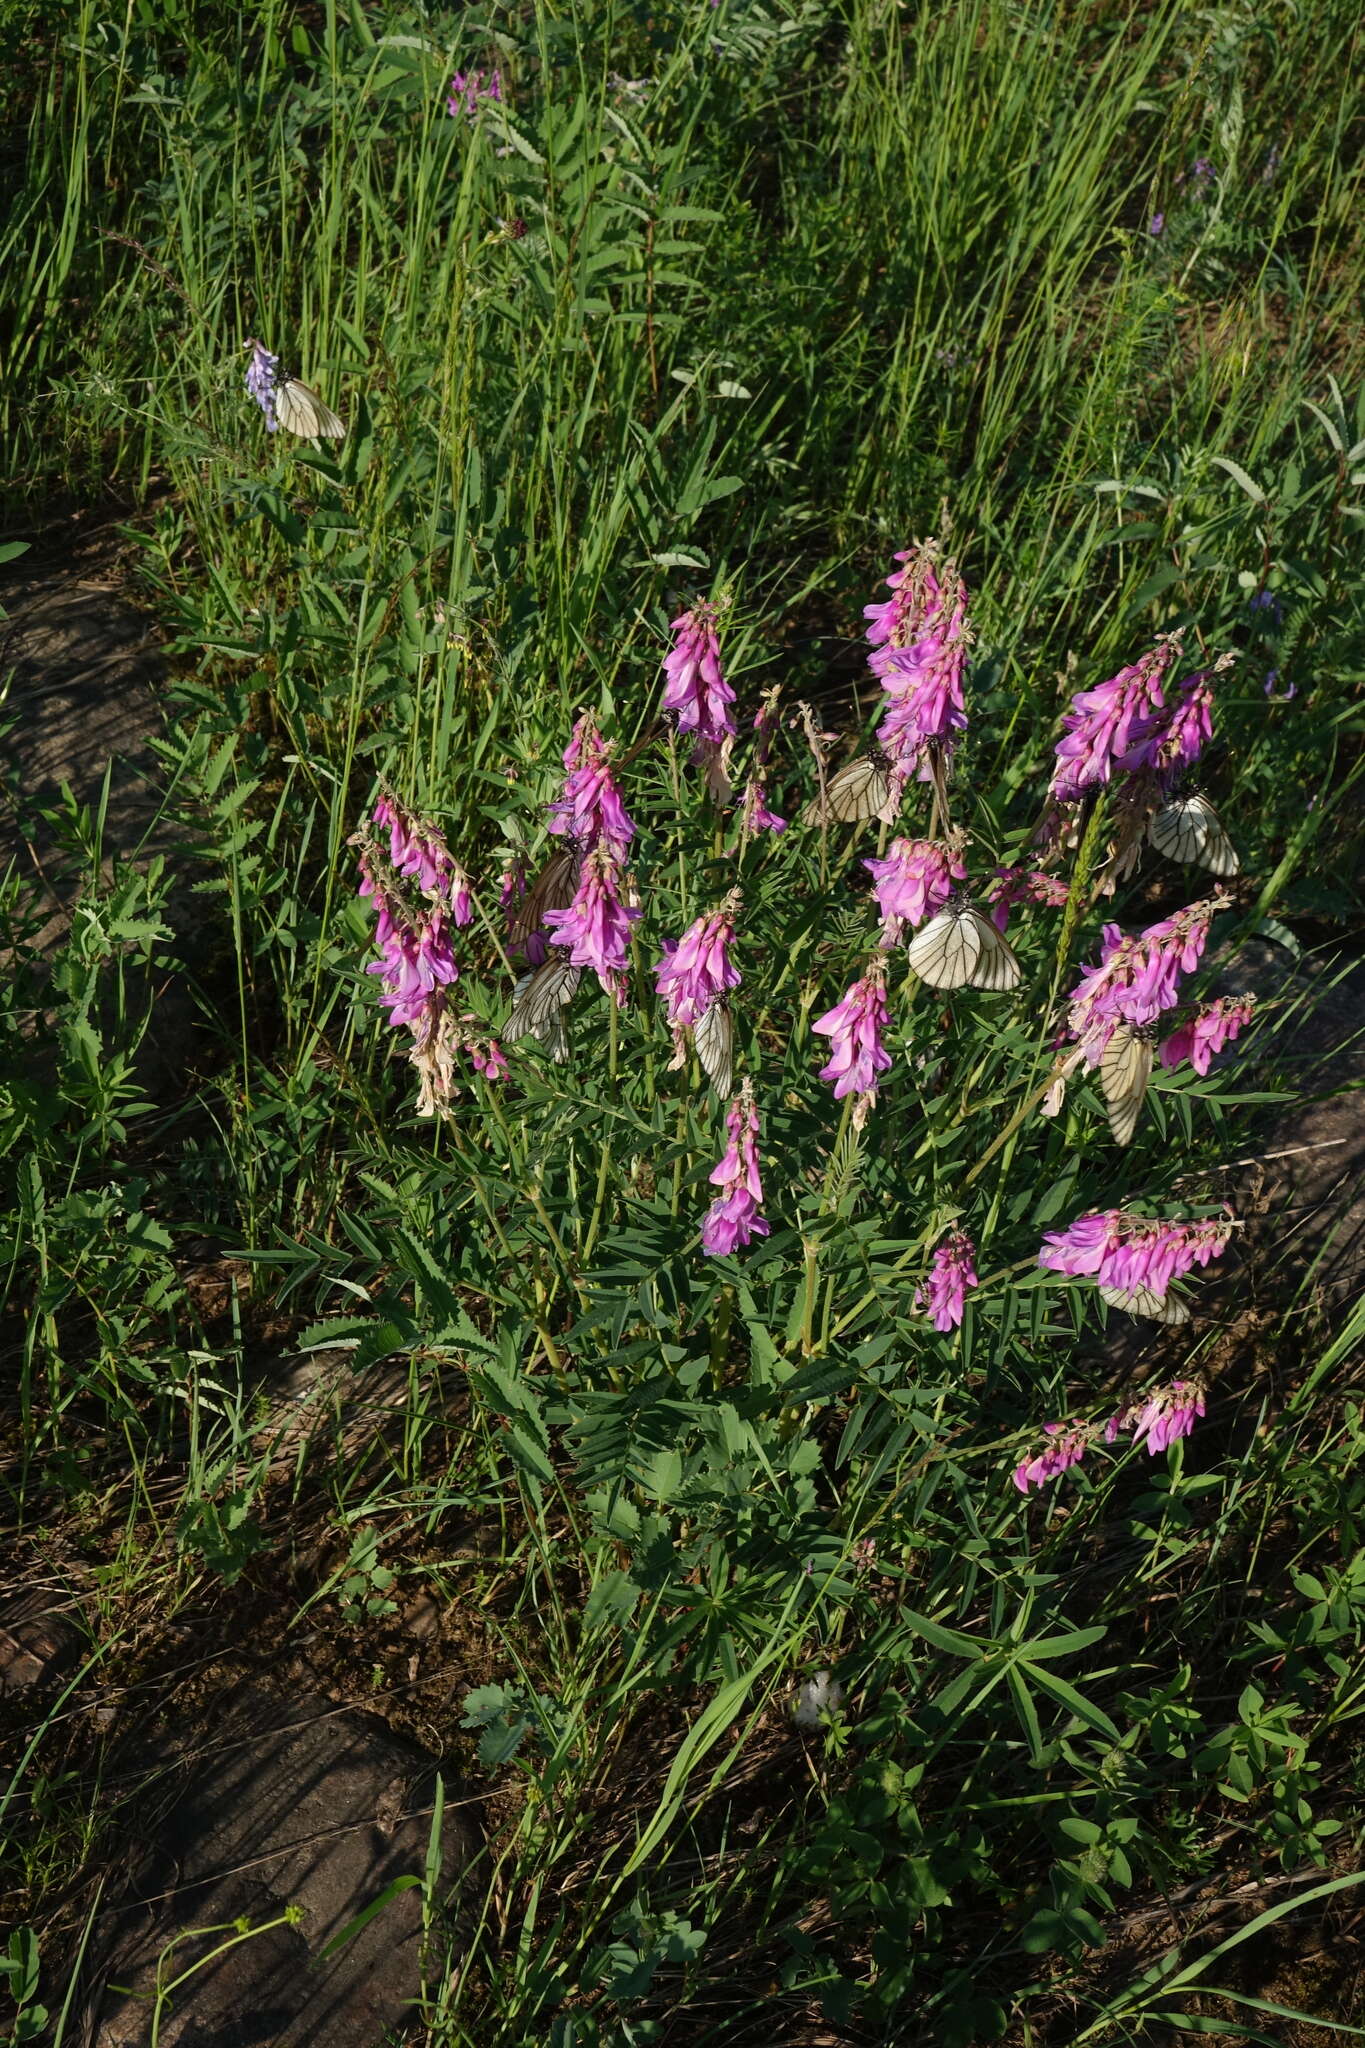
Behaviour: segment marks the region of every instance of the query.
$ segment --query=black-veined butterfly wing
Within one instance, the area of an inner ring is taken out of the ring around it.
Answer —
[[[979,962],[981,947],[980,933],[974,922],[951,907],[939,913],[921,929],[907,947],[907,960],[913,971],[931,987],[948,990],[969,985]]]
[[[1170,802],[1155,814],[1149,826],[1149,839],[1159,853],[1174,861],[1202,866],[1217,877],[1232,877],[1240,872],[1240,858],[1216,810],[1206,797],[1196,792]]]
[[[878,752],[858,756],[838,770],[825,786],[822,805],[818,796],[807,807],[803,817],[807,824],[830,820],[841,823],[862,823],[880,815],[889,801],[891,786],[887,761]]]
[[[581,979],[581,969],[562,957],[553,957],[520,978],[515,986],[511,1012],[501,1035],[504,1044],[511,1044],[528,1035],[536,1035],[555,1061],[563,1062],[568,1057],[568,1040],[563,1011],[576,991]]]
[[[992,992],[1005,992],[1018,985],[1022,972],[1018,958],[1013,949],[989,919],[973,908],[965,914],[973,925],[979,941],[979,951],[976,966],[970,978],[972,987]]]
[[[733,1019],[729,1004],[722,998],[712,1002],[694,1027],[694,1043],[699,1060],[720,1100],[728,1100],[733,1090]]]
[[[523,951],[529,939],[542,928],[546,911],[567,907],[577,885],[578,857],[572,848],[560,848],[552,854],[533,881],[509,922],[508,944],[511,951]]]
[[[308,385],[297,379],[286,376],[274,389],[275,410],[280,425],[287,431],[303,438],[344,438],[346,429],[338,417]]]
[[[1153,1067],[1153,1036],[1149,1031],[1120,1022],[1114,1029],[1101,1055],[1100,1080],[1112,1135],[1119,1145],[1127,1145],[1133,1137],[1146,1095]]]
[[[1107,1305],[1121,1309],[1132,1315],[1145,1317],[1170,1326],[1182,1325],[1191,1319],[1190,1309],[1183,1299],[1171,1293],[1161,1296],[1148,1287],[1120,1289],[1100,1286],[1098,1292]]]

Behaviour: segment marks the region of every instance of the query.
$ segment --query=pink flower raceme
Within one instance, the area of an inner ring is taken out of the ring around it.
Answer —
[[[1234,1039],[1255,1014],[1256,998],[1249,995],[1244,997],[1224,997],[1203,1008],[1169,1035],[1159,1047],[1159,1058],[1164,1068],[1173,1069],[1187,1059],[1200,1076],[1207,1075],[1213,1056]]]
[[[1129,774],[1154,773],[1163,788],[1169,788],[1183,771],[1195,763],[1212,734],[1212,677],[1228,664],[1230,657],[1223,657],[1215,666],[1188,676],[1171,702],[1140,718],[1132,728],[1129,743],[1115,764]]]
[[[895,555],[903,566],[886,579],[891,598],[865,608],[871,652],[868,662],[888,698],[887,709],[876,738],[891,763],[893,787],[898,791],[915,774],[928,781],[941,769],[967,722],[961,683],[970,639],[965,586],[953,562],[941,559],[937,544],[930,541]]]
[[[602,739],[592,712],[584,711],[577,720],[562,759],[567,772],[560,797],[550,806],[549,831],[571,840],[582,852],[601,844],[617,861],[624,858],[637,829],[624,807],[613,776],[610,746]]]
[[[1178,1002],[1180,981],[1200,964],[1213,917],[1230,900],[1219,896],[1200,901],[1149,927],[1136,937],[1125,937],[1116,924],[1104,925],[1100,965],[1082,969],[1080,980],[1069,996],[1068,1025],[1069,1034],[1086,1045],[1089,1062],[1096,1065],[1115,1023],[1124,1022],[1134,1027],[1149,1024]]]
[[[1046,1233],[1038,1262],[1041,1267],[1072,1276],[1093,1276],[1100,1287],[1122,1291],[1146,1289],[1162,1300],[1173,1280],[1220,1255],[1231,1233],[1231,1221],[1215,1218],[1195,1223],[1147,1219],[1118,1210],[1083,1215],[1061,1232]]]
[[[441,831],[433,821],[413,813],[390,791],[382,792],[373,813],[375,823],[387,832],[389,860],[397,874],[415,880],[422,893],[432,902],[448,910],[456,926],[467,926],[472,920],[471,880],[461,864],[451,855]],[[361,894],[371,893],[362,885]]]
[[[496,68],[488,72],[477,69],[468,74],[456,73],[451,81],[447,101],[447,113],[451,116],[473,120],[481,103],[487,101],[500,102],[503,96],[500,70]]]
[[[718,747],[737,731],[731,713],[735,693],[722,673],[717,628],[718,609],[708,602],[700,602],[670,622],[677,639],[664,661],[666,684],[662,709],[675,715],[679,734],[694,733],[701,744]]]
[[[883,1041],[890,1022],[885,993],[885,964],[877,955],[837,1005],[814,1023],[812,1029],[831,1038],[831,1059],[820,1071],[820,1078],[832,1081],[836,1100],[853,1093],[869,1099],[875,1097],[881,1075],[893,1063]]]
[[[1004,934],[1007,928],[1010,908],[1017,903],[1030,903],[1055,908],[1064,907],[1068,901],[1069,889],[1065,879],[1051,875],[1040,869],[1027,870],[1020,866],[997,867],[994,879],[986,894],[991,906],[991,918],[997,930]]]
[[[1144,1442],[1149,1455],[1157,1455],[1172,1443],[1191,1434],[1195,1424],[1206,1412],[1203,1388],[1199,1382],[1177,1380],[1148,1394],[1137,1404],[1114,1415],[1105,1426],[1105,1440],[1112,1443],[1122,1431],[1132,1430],[1136,1442]]]
[[[419,1078],[418,1116],[429,1117],[447,1113],[452,1097],[459,1092],[456,1083],[456,1061],[462,1053],[473,1068],[491,1082],[507,1078],[507,1062],[496,1040],[471,1033],[468,1027],[478,1020],[466,1014],[457,1019],[440,992],[412,1025],[413,1047],[408,1057]]]
[[[459,968],[450,946],[445,913],[436,909],[430,916],[404,928],[395,928],[381,944],[381,958],[367,966],[366,972],[381,977],[381,1001],[393,1026],[417,1024],[435,991],[458,979]]]
[[[961,839],[955,837],[946,842],[913,840],[898,836],[892,841],[886,859],[865,859],[863,864],[872,876],[882,923],[882,945],[887,948],[899,942],[905,925],[917,926],[933,916],[949,901],[955,883],[966,879],[966,869],[960,857]]]
[[[1097,1426],[1076,1421],[1065,1423],[1049,1423],[1044,1425],[1045,1444],[1039,1452],[1019,1464],[1013,1475],[1014,1483],[1021,1493],[1027,1494],[1032,1486],[1041,1487],[1054,1477],[1078,1463],[1097,1438]]]
[[[582,864],[575,895],[567,908],[546,910],[543,924],[552,931],[551,944],[568,948],[571,964],[594,969],[604,988],[620,1002],[624,1001],[623,971],[627,960],[631,926],[642,914],[638,908],[628,907],[622,897],[623,880],[619,864],[608,842],[594,846]]]
[[[1179,652],[1181,637],[1179,633],[1160,638],[1154,650],[1098,687],[1076,693],[1063,720],[1064,734],[1056,749],[1056,764],[1049,794],[1058,803],[1075,803],[1086,791],[1108,782],[1115,767],[1132,743],[1136,732],[1164,707],[1163,679]]]
[[[1194,1423],[1205,1414],[1204,1389],[1199,1381],[1176,1380],[1143,1396],[1137,1403],[1119,1410],[1101,1425],[1079,1421],[1046,1424],[1043,1431],[1048,1440],[1041,1451],[1019,1465],[1013,1474],[1015,1484],[1024,1494],[1076,1464],[1101,1438],[1109,1445],[1129,1430],[1153,1457],[1193,1431]]]
[[[664,956],[655,969],[657,991],[665,1000],[669,1024],[675,1029],[694,1026],[717,998],[740,984],[741,974],[728,955],[735,937],[735,919],[739,905],[738,892],[732,892],[717,910],[696,920],[678,942],[664,941]]]
[[[729,1145],[709,1179],[723,1191],[712,1202],[701,1225],[702,1248],[711,1255],[727,1255],[747,1245],[755,1236],[768,1236],[770,1227],[759,1211],[763,1200],[757,1149],[759,1121],[751,1084],[747,1080],[733,1099],[726,1117]]]
[[[972,1239],[964,1232],[953,1232],[937,1247],[929,1276],[915,1294],[913,1306],[931,1317],[937,1331],[945,1332],[960,1325],[964,1314],[966,1289],[979,1284],[974,1264],[975,1249]]]

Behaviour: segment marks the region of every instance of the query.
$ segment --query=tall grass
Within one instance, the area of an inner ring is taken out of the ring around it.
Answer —
[[[11,876],[5,1143],[23,1170],[9,1228],[20,1396],[12,1502],[31,1555],[61,1526],[102,1589],[95,1659],[133,1658],[131,1617],[201,1602],[211,1651],[249,1611],[399,1671],[392,1614],[419,1583],[460,1603],[479,1683],[432,1737],[504,1790],[487,1892],[460,1944],[427,1952],[427,2038],[452,2044],[790,2040],[1142,2039],[1191,2004],[1209,1959],[1171,1941],[1155,1975],[1125,1937],[1125,1906],[1217,1871],[1340,1874],[1340,1782],[1359,1767],[1359,1418],[1332,1393],[1360,1320],[1320,1329],[1310,1276],[1255,1340],[1279,1357],[1274,1390],[1225,1361],[1206,1451],[1097,1467],[1050,1521],[997,1482],[1010,1446],[1096,1385],[1081,1309],[1024,1283],[1041,1227],[1123,1190],[1205,1200],[1258,1084],[1163,1091],[1144,1147],[1116,1167],[1086,1106],[1047,1128],[1010,1122],[1050,1055],[1042,1000],[1064,963],[1035,947],[1032,1010],[962,1022],[930,1109],[907,1072],[887,1134],[866,1150],[810,1107],[811,1019],[862,942],[856,862],[796,831],[748,884],[767,943],[752,965],[747,1051],[773,1071],[774,1141],[792,1171],[792,1224],[770,1255],[716,1280],[686,1248],[717,1145],[705,1098],[675,1101],[649,1017],[611,1024],[610,1072],[518,1066],[516,1095],[473,1094],[436,1136],[413,1123],[360,974],[370,934],[346,847],[382,775],[436,817],[485,886],[506,849],[538,846],[572,716],[589,705],[617,738],[650,839],[651,945],[722,894],[728,871],[708,822],[675,824],[677,767],[653,739],[668,618],[694,593],[730,594],[726,660],[747,701],[772,681],[848,728],[870,713],[860,611],[910,534],[943,531],[973,586],[972,732],[960,765],[983,864],[1024,847],[1060,702],[1178,622],[1207,649],[1238,648],[1210,774],[1248,868],[1234,927],[1313,947],[1357,917],[1361,461],[1359,21],[1346,5],[893,7],[886,2],[410,9],[77,2],[3,88],[30,148],[0,239],[10,524],[38,524],[47,496],[112,493],[179,661],[160,758],[197,911],[188,921],[158,872],[101,883],[95,820],[67,821],[92,906],[56,979],[23,949],[23,888]],[[371,1455],[340,1442],[281,1481],[260,1445],[253,1350],[286,1330],[302,1345],[351,1345],[357,1372],[406,1361],[401,1426]],[[17,1913],[68,1955],[73,1884],[109,1812],[78,1746],[66,1806],[50,1790],[66,1724],[56,1712],[22,1775]],[[149,1104],[133,1058],[145,1008],[102,1001],[130,950],[175,966],[200,1003],[181,1090]],[[939,1229],[960,1204],[989,1255],[991,1296],[958,1339],[927,1338],[909,1296]],[[261,336],[347,416],[337,449],[272,441],[241,387],[248,336]],[[792,1679],[834,1668],[850,1705],[803,1747],[785,1718]],[[186,1252],[206,1237],[236,1254],[231,1313],[204,1308]],[[450,75],[498,66],[505,96],[467,120],[444,111]],[[468,1001],[495,1027],[507,1000],[489,923]],[[35,1029],[53,1046],[55,1102],[19,1081]],[[795,819],[812,773],[793,739],[774,786]],[[1220,1366],[1215,1328],[1188,1355]]]

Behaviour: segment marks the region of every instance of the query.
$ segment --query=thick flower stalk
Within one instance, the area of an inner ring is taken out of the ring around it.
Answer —
[[[763,1196],[757,1152],[759,1121],[751,1083],[747,1080],[732,1101],[726,1117],[727,1149],[709,1178],[722,1192],[713,1200],[700,1227],[703,1250],[711,1255],[727,1255],[747,1245],[755,1236],[768,1236],[770,1226],[760,1213]]]
[[[887,696],[887,709],[876,738],[890,761],[896,793],[913,776],[934,781],[967,723],[962,687],[963,672],[971,638],[965,586],[953,562],[942,559],[936,542],[917,544],[895,556],[903,566],[885,580],[892,597],[865,608],[870,646],[869,664]]]
[[[1056,747],[1056,763],[1049,793],[1055,803],[1076,803],[1086,792],[1107,783],[1138,731],[1164,708],[1163,679],[1180,652],[1181,634],[1162,636],[1151,652],[1101,685],[1075,694],[1063,721],[1063,736]]]
[[[884,1042],[890,1023],[885,991],[885,961],[877,955],[836,1006],[813,1023],[813,1030],[831,1038],[831,1058],[820,1071],[820,1079],[832,1081],[835,1100],[854,1094],[867,1106],[876,1096],[880,1076],[893,1064]]]
[[[1255,1013],[1256,999],[1252,994],[1242,997],[1224,997],[1201,1009],[1169,1035],[1159,1046],[1159,1059],[1164,1068],[1173,1069],[1187,1060],[1201,1077],[1207,1075],[1213,1057],[1229,1042],[1236,1038]]]
[[[715,1000],[740,984],[741,975],[729,954],[735,938],[735,921],[740,902],[738,892],[732,891],[717,910],[696,920],[677,942],[663,941],[663,956],[655,968],[656,988],[665,1003],[668,1022],[676,1034],[682,1027],[693,1028]]]
[[[702,601],[673,620],[670,627],[677,639],[663,662],[666,680],[662,708],[675,716],[679,734],[694,734],[702,748],[719,748],[737,732],[731,710],[736,695],[722,672],[717,626],[718,612],[716,605]]]
[[[245,377],[245,387],[249,396],[261,407],[268,432],[277,432],[279,424],[275,401],[275,392],[281,380],[280,359],[265,348],[261,342],[253,339],[248,344],[250,355]]]
[[[892,947],[900,941],[906,926],[916,927],[935,915],[948,902],[955,884],[966,879],[966,869],[961,859],[962,841],[955,836],[947,841],[911,840],[900,836],[892,840],[886,859],[865,859],[863,864],[872,876],[881,919],[882,947]]]
[[[550,807],[549,832],[570,839],[582,853],[600,845],[616,860],[623,860],[637,829],[623,805],[614,777],[609,744],[602,739],[592,712],[586,711],[579,716],[563,756],[566,775],[559,798]]]
[[[632,926],[643,913],[623,900],[624,881],[618,860],[606,844],[595,846],[584,860],[573,899],[566,908],[546,911],[543,924],[552,932],[551,944],[569,949],[571,964],[593,969],[605,989],[624,1003],[624,974]]]
[[[1043,1432],[1046,1442],[1039,1451],[1019,1464],[1013,1474],[1014,1485],[1026,1495],[1033,1486],[1041,1487],[1057,1475],[1077,1464],[1098,1438],[1096,1425],[1078,1421],[1045,1424]]]
[[[1223,1217],[1191,1222],[1146,1219],[1118,1210],[1085,1214],[1060,1232],[1046,1234],[1037,1261],[1042,1268],[1075,1277],[1093,1277],[1099,1286],[1116,1290],[1146,1289],[1162,1300],[1173,1280],[1221,1255],[1231,1233],[1232,1223]]]
[[[915,1292],[913,1307],[929,1316],[937,1330],[944,1333],[959,1326],[963,1320],[966,1290],[979,1284],[975,1266],[975,1246],[970,1236],[963,1232],[953,1232],[937,1247],[929,1275]]]

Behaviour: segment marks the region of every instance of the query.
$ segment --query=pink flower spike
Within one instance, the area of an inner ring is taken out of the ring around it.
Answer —
[[[875,1099],[880,1077],[892,1064],[890,1053],[885,1049],[884,1035],[890,1023],[885,993],[885,962],[875,955],[861,977],[850,987],[838,1005],[813,1023],[812,1029],[831,1038],[831,1059],[820,1071],[820,1078],[833,1082],[835,1100],[851,1094]]]
[[[1257,1000],[1252,994],[1242,997],[1224,997],[1203,1008],[1168,1036],[1158,1049],[1162,1066],[1172,1070],[1187,1060],[1201,1077],[1207,1075],[1213,1057],[1235,1038],[1254,1015]]]
[[[728,1255],[748,1245],[754,1236],[768,1236],[770,1227],[759,1211],[763,1198],[757,1150],[759,1121],[751,1083],[746,1080],[730,1104],[726,1119],[728,1142],[725,1153],[709,1178],[723,1192],[712,1201],[700,1228],[703,1250],[710,1255]]]
[[[1116,924],[1103,927],[1101,960],[1097,967],[1085,967],[1069,998],[1068,1027],[1071,1038],[1085,1042],[1090,1064],[1097,1065],[1113,1026],[1121,1021],[1133,1026],[1150,1024],[1178,1001],[1180,980],[1200,965],[1214,914],[1226,906],[1228,899],[1217,896],[1192,905],[1170,918],[1158,921],[1136,937],[1125,937]]]
[[[1149,1395],[1128,1419],[1136,1442],[1144,1442],[1148,1454],[1154,1456],[1168,1448],[1171,1443],[1191,1435],[1196,1421],[1204,1416],[1206,1410],[1203,1389],[1199,1383],[1177,1380]]]
[[[577,720],[563,758],[567,773],[559,798],[550,806],[549,832],[569,839],[584,852],[600,844],[617,860],[624,859],[636,829],[623,804],[614,780],[610,747],[602,739],[592,712],[584,711]]]
[[[1096,1433],[1094,1425],[1074,1421],[1066,1423],[1051,1423],[1044,1425],[1044,1434],[1048,1441],[1038,1453],[1020,1463],[1013,1475],[1014,1485],[1026,1495],[1033,1486],[1041,1487],[1054,1477],[1078,1463],[1095,1441]]]
[[[740,984],[741,975],[728,956],[735,937],[735,919],[740,903],[738,892],[732,892],[716,911],[697,920],[677,943],[664,941],[664,956],[655,969],[657,992],[664,998],[669,1025],[694,1027],[716,999]]]
[[[966,1289],[979,1284],[974,1264],[975,1249],[972,1239],[964,1232],[952,1232],[937,1249],[929,1276],[914,1295],[913,1307],[930,1316],[937,1330],[943,1333],[961,1325],[964,1313]]]
[[[971,638],[965,587],[954,563],[941,558],[938,544],[930,541],[896,554],[902,567],[886,579],[892,598],[866,608],[869,664],[886,694],[889,705],[876,737],[891,763],[893,790],[895,796],[913,776],[931,781],[942,769],[967,721],[961,684]]]
[[[910,840],[899,836],[891,842],[886,859],[865,859],[863,864],[872,876],[882,923],[882,945],[887,948],[899,942],[905,925],[918,926],[933,916],[949,901],[955,883],[966,879],[966,869],[962,862],[960,837],[947,842]]]
[[[670,622],[677,639],[663,662],[666,680],[662,709],[675,715],[679,734],[693,733],[702,747],[718,748],[737,731],[731,713],[735,693],[722,673],[717,627],[718,607],[703,601]]]
[[[1074,803],[1088,790],[1108,782],[1114,768],[1132,743],[1135,731],[1164,707],[1163,679],[1179,652],[1181,635],[1162,636],[1149,654],[1097,687],[1076,693],[1063,720],[1063,736],[1056,747],[1056,765],[1049,792],[1055,802]]]
[[[1073,1276],[1093,1276],[1099,1286],[1116,1290],[1148,1289],[1163,1300],[1172,1281],[1221,1254],[1231,1233],[1231,1220],[1215,1219],[1189,1223],[1141,1218],[1119,1210],[1083,1215],[1061,1232],[1046,1233],[1039,1255],[1040,1267]]]
[[[622,899],[623,880],[617,859],[604,845],[595,846],[583,863],[575,895],[567,908],[547,910],[543,922],[552,934],[551,944],[568,948],[571,964],[593,968],[605,989],[619,1001],[624,1001],[623,973],[627,958],[631,926],[642,914],[638,908],[628,907]]]

